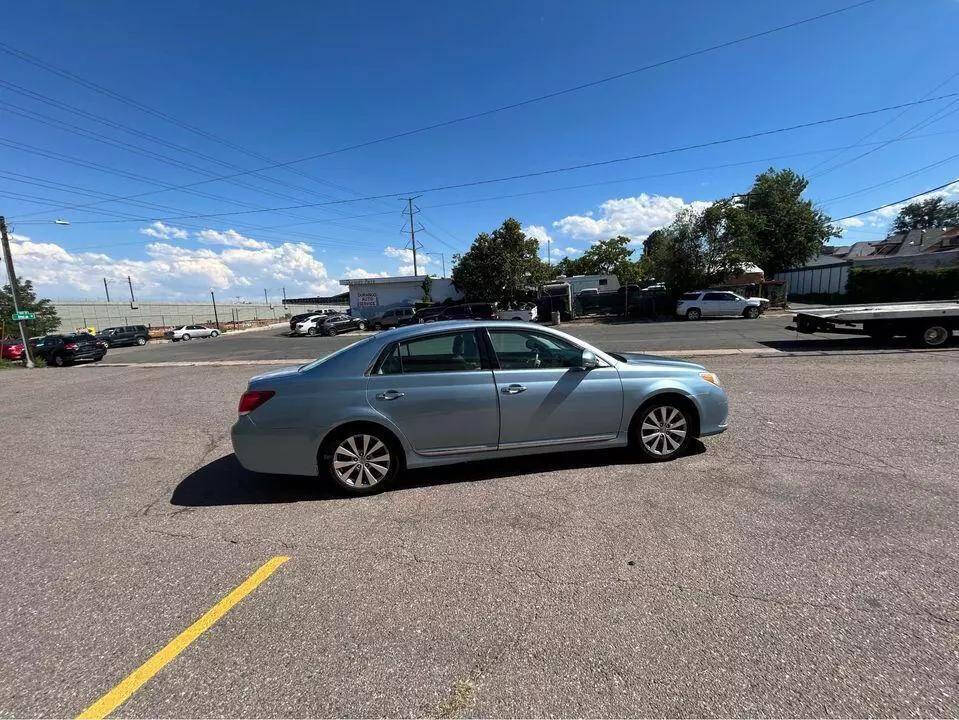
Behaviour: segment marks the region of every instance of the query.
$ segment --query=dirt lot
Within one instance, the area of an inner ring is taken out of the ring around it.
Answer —
[[[0,715],[72,717],[97,700],[276,555],[291,558],[118,707],[120,716],[621,716],[625,715],[948,716],[958,715],[959,591],[959,450],[954,429],[959,418],[958,351],[791,357],[730,356],[707,359],[731,394],[731,429],[670,464],[642,464],[626,453],[592,453],[494,462],[411,473],[391,491],[370,498],[343,499],[311,479],[248,475],[232,458],[227,431],[251,367],[78,368],[0,373],[3,446],[0,503]]]

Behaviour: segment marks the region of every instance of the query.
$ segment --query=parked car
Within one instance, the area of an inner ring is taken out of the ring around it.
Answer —
[[[174,342],[183,341],[188,341],[194,338],[212,338],[217,337],[221,332],[215,328],[210,328],[204,325],[198,325],[194,324],[181,326],[165,333],[166,337]]]
[[[300,318],[297,323],[291,326],[291,335],[315,335],[319,333],[318,328],[320,324],[325,316],[321,313],[311,313],[311,314],[296,316]]]
[[[473,319],[478,320],[496,319],[496,311],[491,303],[469,303],[457,305],[437,306],[420,311],[416,316],[417,322],[421,324],[440,321]]]
[[[333,336],[343,332],[348,332],[354,330],[358,330],[362,331],[366,329],[366,321],[362,318],[357,318],[347,315],[340,314],[338,315],[331,315],[323,317],[318,329],[320,334],[329,336]]]
[[[84,361],[99,361],[104,357],[107,351],[103,343],[88,333],[71,333],[69,334],[53,334],[44,336],[38,339],[33,347],[36,356],[42,358],[46,364],[61,367]]]
[[[521,455],[630,446],[649,460],[670,460],[683,453],[694,438],[722,433],[727,427],[727,399],[716,375],[693,363],[633,353],[605,352],[560,331],[507,321],[415,325],[369,337],[311,363],[254,377],[240,400],[231,440],[240,464],[254,472],[326,476],[344,490],[357,495],[375,492],[389,484],[401,469]]]
[[[0,358],[4,359],[17,361],[22,359],[23,355],[24,347],[22,340],[18,340],[13,338],[2,338],[0,341]]]
[[[763,306],[759,299],[747,299],[735,293],[728,291],[706,291],[689,292],[682,295],[677,303],[676,314],[691,320],[698,320],[704,317],[727,316],[741,316],[751,319],[758,318],[763,310]]]
[[[538,311],[535,304],[528,304],[517,308],[500,310],[497,313],[497,317],[502,320],[509,320],[535,322],[538,316]]]
[[[291,333],[295,330],[296,325],[314,315],[321,314],[315,310],[314,312],[302,313],[291,316],[289,323]]]
[[[374,329],[386,329],[398,326],[404,321],[408,321],[404,324],[409,324],[413,321],[415,314],[414,308],[410,307],[402,307],[398,308],[392,308],[385,311],[372,322]]]
[[[143,325],[108,327],[95,334],[95,337],[105,343],[107,347],[112,347],[124,345],[145,345],[149,339],[149,332],[147,327]]]

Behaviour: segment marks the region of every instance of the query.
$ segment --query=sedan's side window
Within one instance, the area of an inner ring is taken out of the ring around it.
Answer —
[[[540,334],[521,331],[509,331],[491,330],[490,335],[493,347],[501,369],[571,368],[581,366],[583,350],[561,339]]]
[[[380,369],[380,374],[439,372],[456,372],[480,370],[483,366],[475,333],[471,330],[462,332],[431,336],[398,344],[397,350],[386,358]]]

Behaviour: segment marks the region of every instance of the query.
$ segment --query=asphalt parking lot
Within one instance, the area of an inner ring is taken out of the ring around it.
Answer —
[[[959,478],[956,473],[959,350],[911,352],[857,350],[848,353],[700,358],[722,378],[731,398],[730,430],[669,464],[643,464],[626,453],[578,453],[412,472],[391,491],[367,498],[344,499],[311,479],[252,475],[236,465],[228,439],[237,399],[255,366],[86,367],[0,373],[0,429],[4,438],[0,543],[0,715],[73,717],[104,696],[273,558],[290,558],[125,698],[112,714],[127,717],[242,716],[623,716],[627,715],[956,716],[959,639]],[[239,336],[190,347],[218,348],[242,341]],[[182,353],[180,344],[147,349]]]
[[[735,349],[751,352],[780,351],[803,352],[822,349],[875,349],[867,339],[854,336],[830,335],[800,335],[784,328],[791,322],[791,314],[776,313],[753,320],[743,318],[713,319],[696,322],[681,321],[658,323],[566,323],[559,328],[605,349],[627,351],[693,351]],[[234,335],[226,334],[214,339],[194,340],[187,342],[151,344],[145,347],[111,348],[103,362],[107,364],[173,362],[195,362],[297,360],[302,361],[316,358],[353,342],[365,333],[354,332],[334,337],[290,337],[286,325]]]

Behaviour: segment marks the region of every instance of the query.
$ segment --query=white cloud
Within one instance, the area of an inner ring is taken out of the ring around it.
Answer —
[[[347,267],[342,275],[343,279],[362,279],[382,277],[387,277],[390,275],[386,272],[374,272],[368,271],[362,268],[351,268]]]
[[[411,249],[405,248],[397,248],[393,246],[387,246],[384,251],[384,255],[400,260],[402,264],[397,268],[398,275],[414,275],[413,254]],[[425,268],[431,263],[436,263],[429,254],[421,251],[417,253],[417,263],[416,270],[420,275],[425,274]]]
[[[578,254],[582,251],[578,249],[571,246],[569,246],[564,249],[565,254],[571,255]]]
[[[239,247],[263,249],[269,248],[271,244],[264,242],[255,240],[244,236],[232,229],[223,232],[210,229],[206,229],[195,233],[195,237],[201,242],[209,244],[215,244]]]
[[[844,228],[854,228],[861,227],[865,225],[864,221],[863,221],[858,218],[850,218],[840,221],[839,225]]]
[[[160,221],[156,221],[149,226],[140,229],[139,233],[162,240],[183,239],[187,239],[189,234],[186,230],[172,226],[169,226]]]
[[[665,226],[673,221],[677,212],[685,208],[692,208],[696,213],[709,206],[710,202],[696,201],[688,203],[680,197],[642,194],[638,196],[609,199],[600,205],[598,218],[592,211],[579,215],[571,215],[554,222],[553,227],[576,240],[597,241],[620,235],[631,236],[634,240],[641,240],[654,230]]]
[[[12,250],[20,275],[33,281],[42,295],[56,298],[101,296],[103,277],[124,284],[128,275],[132,278],[138,297],[174,299],[198,298],[208,294],[211,288],[243,296],[260,297],[263,287],[272,289],[285,286],[288,295],[333,293],[343,291],[337,281],[330,278],[324,264],[315,258],[311,247],[303,243],[285,243],[277,245],[255,241],[256,247],[227,247],[219,251],[211,248],[187,248],[167,242],[156,242],[146,245],[146,259],[114,257],[104,253],[72,252],[57,244],[37,241],[25,236],[13,235]]]
[[[919,202],[936,197],[941,197],[954,201],[959,194],[959,182],[955,182],[940,190],[916,197],[906,202],[886,207],[872,213],[862,216],[864,223],[874,227],[886,228],[905,205]],[[851,226],[846,224],[850,220],[842,221],[843,226]]]

